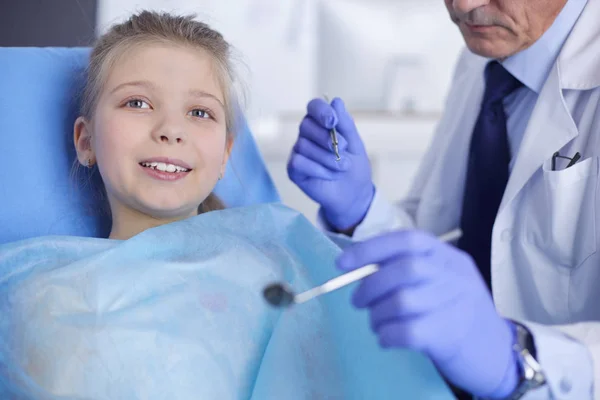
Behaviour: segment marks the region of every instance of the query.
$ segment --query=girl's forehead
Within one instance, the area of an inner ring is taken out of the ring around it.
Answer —
[[[117,58],[108,72],[105,89],[111,91],[120,86],[129,82],[146,82],[148,86],[155,86],[155,89],[160,88],[171,90],[183,89],[207,92],[216,97],[223,103],[223,96],[216,61],[209,52],[201,48],[163,44],[144,44],[126,50]]]

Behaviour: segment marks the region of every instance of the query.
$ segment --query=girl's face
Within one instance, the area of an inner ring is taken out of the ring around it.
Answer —
[[[232,143],[227,138],[223,92],[210,54],[201,50],[162,44],[153,44],[138,47],[125,53],[110,70],[99,98],[92,121],[78,120],[75,125],[75,140],[80,161],[90,159],[97,164],[107,191],[113,217],[113,226],[122,215],[142,214],[158,220],[176,220],[197,214],[198,205],[211,193],[220,175],[224,171]]]

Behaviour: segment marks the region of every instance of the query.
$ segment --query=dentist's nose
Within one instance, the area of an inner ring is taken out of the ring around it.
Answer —
[[[459,18],[469,13],[475,9],[489,4],[493,0],[450,0],[450,4],[455,13]]]

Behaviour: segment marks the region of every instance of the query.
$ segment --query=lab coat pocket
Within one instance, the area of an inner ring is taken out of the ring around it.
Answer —
[[[588,257],[596,252],[596,195],[598,183],[598,157],[593,156],[577,163],[573,166],[563,170],[551,171],[550,162],[545,163],[543,169],[543,202],[534,202],[532,212],[537,218],[540,230],[532,233],[537,237],[536,242],[555,265],[566,268],[575,268],[582,264]]]

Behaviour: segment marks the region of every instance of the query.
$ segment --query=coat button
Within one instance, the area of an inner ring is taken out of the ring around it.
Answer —
[[[501,232],[501,236],[500,237],[503,242],[508,242],[513,239],[513,235],[510,229],[506,229]]]
[[[572,387],[572,385],[570,381],[566,378],[563,378],[560,382],[560,390],[565,394],[571,391]]]

